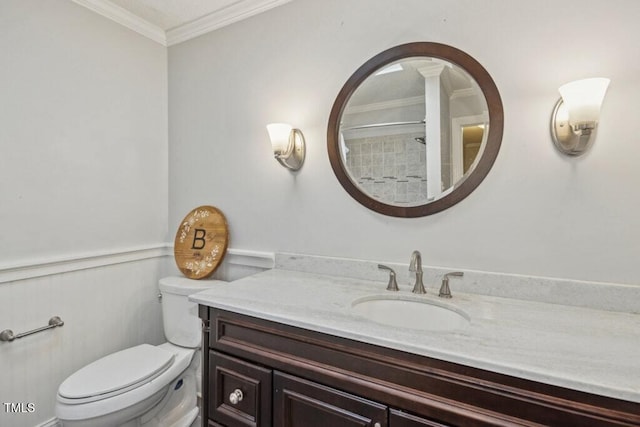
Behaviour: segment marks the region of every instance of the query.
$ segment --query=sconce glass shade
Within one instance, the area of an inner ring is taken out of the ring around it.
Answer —
[[[292,129],[293,129],[291,125],[284,123],[273,123],[266,126],[269,134],[273,149],[275,155],[281,154],[285,152],[288,148],[289,144],[289,139]]]
[[[562,153],[573,156],[578,156],[586,152],[593,142],[592,132],[596,127],[599,120],[601,106],[610,81],[606,78],[591,78],[568,83],[558,88],[562,98],[557,103],[552,115],[551,131],[554,144]]]
[[[562,97],[563,102],[568,110],[569,120],[572,125],[594,122],[598,121],[603,100],[610,81],[608,78],[589,78],[568,83],[560,87],[559,91]]]
[[[270,137],[275,158],[280,164],[292,170],[299,170],[304,162],[305,156],[305,141],[302,132],[298,129],[294,129],[291,125],[283,123],[273,123],[266,126]]]

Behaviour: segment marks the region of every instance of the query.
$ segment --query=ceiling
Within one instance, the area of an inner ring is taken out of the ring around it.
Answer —
[[[265,11],[293,0],[71,0],[148,37],[164,45],[168,46],[182,42]]]

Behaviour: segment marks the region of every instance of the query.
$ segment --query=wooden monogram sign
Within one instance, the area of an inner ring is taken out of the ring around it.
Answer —
[[[193,279],[202,279],[211,275],[218,267],[225,256],[229,241],[227,222],[221,211],[211,206],[201,206],[194,209],[185,217],[177,231],[174,243],[174,254],[177,266],[186,277]]]

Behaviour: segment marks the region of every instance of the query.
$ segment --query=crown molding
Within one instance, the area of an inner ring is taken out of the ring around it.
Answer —
[[[177,44],[250,17],[287,3],[294,0],[241,0],[198,19],[167,31],[141,18],[125,9],[106,0],[71,0],[77,4],[83,6],[148,38],[164,46],[169,46]]]
[[[166,33],[159,27],[143,19],[123,8],[114,4],[107,0],[72,0],[73,2],[89,9],[142,35],[167,47],[167,40]]]
[[[473,88],[463,88],[465,89],[460,89],[454,90],[451,96],[451,99],[456,99],[468,97],[473,97],[478,95],[478,90]]]
[[[293,0],[241,0],[227,7],[221,9],[203,17],[178,27],[168,30],[166,34],[167,46],[171,46],[188,40],[217,29],[248,18],[271,9],[288,3]]]

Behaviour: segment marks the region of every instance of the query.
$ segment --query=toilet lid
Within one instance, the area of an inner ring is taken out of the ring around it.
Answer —
[[[106,356],[84,367],[66,379],[59,388],[60,396],[71,399],[81,399],[128,390],[136,387],[156,377],[169,368],[173,362],[175,354],[165,349],[147,344],[142,344]]]

